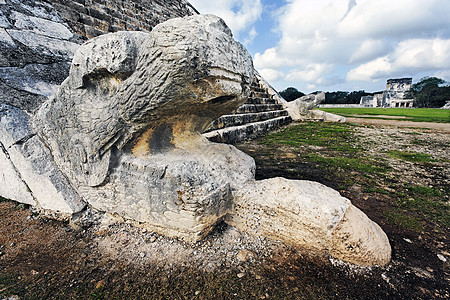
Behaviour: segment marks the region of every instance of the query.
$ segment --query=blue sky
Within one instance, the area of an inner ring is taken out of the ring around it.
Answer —
[[[450,82],[450,0],[255,0],[188,0],[200,13],[211,13],[222,17],[232,30],[236,39],[243,43],[252,55],[256,69],[279,91],[292,86],[306,93],[315,91],[364,90],[371,92],[384,90],[387,78],[413,77],[415,83],[425,76],[437,76]]]

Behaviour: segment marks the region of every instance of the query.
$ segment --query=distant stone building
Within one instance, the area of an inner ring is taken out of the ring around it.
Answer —
[[[401,78],[399,79],[391,79],[387,80],[386,89],[384,92],[375,93],[371,95],[361,97],[360,105],[363,107],[380,107],[403,108],[409,108],[413,107],[414,99],[408,97],[411,88],[412,82],[412,78]]]
[[[377,92],[379,93],[375,93],[372,95],[362,96],[361,98],[360,105],[364,107],[382,107],[383,105],[383,98],[384,92]]]

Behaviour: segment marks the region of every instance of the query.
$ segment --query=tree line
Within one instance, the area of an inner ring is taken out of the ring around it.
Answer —
[[[449,83],[442,79],[435,77],[424,77],[417,83],[413,84],[410,90],[406,93],[405,98],[414,98],[414,106],[417,107],[438,108],[444,106],[450,99],[450,87]],[[359,91],[355,91],[349,92],[345,91],[327,92],[325,94],[325,100],[322,104],[359,104],[362,96],[373,95],[373,93],[369,93],[361,90]],[[289,87],[279,93],[287,101],[292,101],[306,94],[293,87]]]
[[[412,85],[412,87],[410,91],[410,95],[415,99],[415,106],[418,107],[437,108],[441,107],[445,105],[447,101],[450,101],[450,87],[449,83],[442,79],[435,77],[424,77],[417,83]]]
[[[363,90],[359,91],[348,92],[344,91],[330,92],[325,92],[325,99],[323,104],[356,104],[360,103],[361,96],[371,95]],[[285,100],[289,102],[294,100],[305,95],[304,93],[299,91],[293,87],[289,87],[279,93]],[[318,92],[314,92],[314,94]]]

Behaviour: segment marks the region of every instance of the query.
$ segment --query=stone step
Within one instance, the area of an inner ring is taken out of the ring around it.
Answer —
[[[246,103],[244,104],[278,104],[278,103],[275,99],[269,98],[261,98],[249,97]]]
[[[266,93],[266,89],[262,88],[257,85],[252,85],[251,87],[251,91],[257,93]]]
[[[266,93],[265,89],[263,92],[259,92],[251,91],[250,96],[250,97],[259,98],[270,98],[270,95]]]
[[[235,113],[237,114],[252,113],[264,112],[278,110],[283,110],[283,106],[280,104],[245,104],[236,109]]]
[[[214,121],[207,130],[207,132],[227,127],[238,126],[250,123],[258,122],[276,118],[284,116],[288,116],[288,112],[285,110],[277,110],[275,111],[263,112],[259,113],[239,114],[225,115]]]
[[[250,139],[259,136],[267,134],[268,132],[276,129],[291,122],[293,120],[288,116],[284,116],[276,118],[267,120],[243,125],[239,126],[229,127],[202,134],[211,141],[215,142],[232,144],[246,139]]]

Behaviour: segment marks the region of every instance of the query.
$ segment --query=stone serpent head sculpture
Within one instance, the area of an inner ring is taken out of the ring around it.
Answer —
[[[317,183],[286,180],[280,178],[258,182],[254,180],[254,160],[231,145],[210,143],[201,134],[213,120],[243,104],[249,95],[254,70],[250,56],[243,46],[234,40],[230,30],[220,18],[209,15],[197,15],[189,17],[173,19],[158,25],[150,33],[134,32],[122,32],[98,37],[81,46],[74,57],[69,76],[52,99],[43,104],[33,119],[35,130],[49,148],[58,167],[70,181],[77,193],[93,207],[145,225],[158,232],[191,241],[201,239],[221,219],[243,230],[283,240],[304,248],[328,253],[351,262],[368,265],[388,263],[390,256],[390,247],[386,236],[379,227],[336,192]]]
[[[230,31],[222,20],[212,15],[192,18],[175,19],[156,26],[151,33],[125,32],[107,35],[92,40],[82,46],[75,55],[69,77],[62,85],[55,97],[41,108],[35,119],[38,130],[48,141],[60,166],[80,182],[92,186],[100,185],[105,179],[109,170],[111,146],[131,151],[137,156],[162,151],[180,144],[182,140],[192,138],[194,133],[203,131],[215,118],[237,107],[245,101],[253,75],[252,59],[242,45],[234,41]]]

